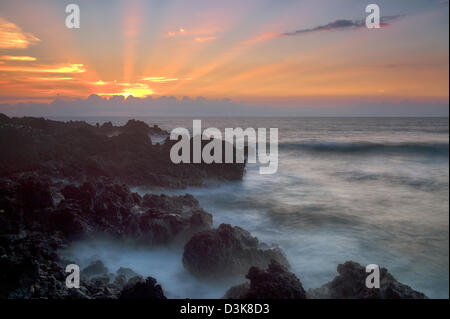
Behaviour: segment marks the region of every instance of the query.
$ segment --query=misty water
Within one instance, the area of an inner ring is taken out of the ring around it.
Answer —
[[[221,129],[228,127],[277,127],[279,131],[279,170],[274,175],[260,175],[257,164],[249,164],[242,182],[212,182],[202,187],[177,190],[133,189],[143,195],[147,192],[173,194],[191,193],[199,200],[202,207],[214,216],[214,224],[227,223],[243,227],[264,242],[277,244],[284,250],[295,274],[300,278],[305,288],[319,287],[336,276],[336,266],[348,260],[357,261],[363,265],[374,264],[387,268],[396,279],[431,297],[449,298],[449,130],[447,118],[212,118],[204,118],[202,122],[203,128],[214,127]],[[100,241],[94,242],[78,242],[63,253],[84,267],[92,260],[102,259],[111,271],[128,266],[140,274],[154,276],[161,284],[167,296],[174,298],[220,298],[230,286],[245,279],[238,279],[234,282],[203,282],[192,277],[182,266],[182,249],[170,248],[141,249],[122,243]],[[139,118],[150,124],[157,124],[168,130],[178,127],[192,128],[192,118]],[[90,118],[85,120],[93,124],[110,120],[115,124],[124,124],[128,118]]]

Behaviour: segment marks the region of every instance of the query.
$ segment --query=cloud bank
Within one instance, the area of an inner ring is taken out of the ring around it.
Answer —
[[[228,99],[216,100],[211,100],[201,97],[194,99],[187,97],[180,99],[174,97],[142,98],[115,96],[106,99],[96,95],[92,95],[85,99],[68,100],[59,98],[50,103],[19,103],[14,105],[6,104],[0,104],[0,112],[10,116],[38,116],[49,117],[53,116],[70,117],[101,116],[124,116],[128,117],[141,116],[184,116],[191,117],[232,116],[269,117],[298,116],[412,116],[420,117],[425,116],[441,116],[448,117],[449,111],[449,101],[435,102],[415,102],[406,100],[394,102],[366,101],[334,102],[305,100],[292,103],[288,106],[271,102],[270,106],[262,103],[254,104],[232,101]]]

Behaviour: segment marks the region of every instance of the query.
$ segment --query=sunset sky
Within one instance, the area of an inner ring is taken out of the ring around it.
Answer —
[[[216,99],[274,104],[300,104],[306,101],[397,101],[401,100],[449,103],[449,28],[448,1],[434,0],[378,0],[385,26],[380,29],[367,29],[359,23],[366,18],[365,7],[371,1],[349,0],[325,1],[310,0],[182,1],[175,0],[157,1],[134,0],[120,1],[60,1],[40,0],[32,1],[0,1],[0,103],[35,102],[49,102],[56,98],[85,98],[92,94],[108,97],[115,95],[132,95],[139,98],[165,96]],[[81,10],[81,29],[68,29],[65,25],[67,3],[77,3]],[[337,20],[349,20],[343,24]]]

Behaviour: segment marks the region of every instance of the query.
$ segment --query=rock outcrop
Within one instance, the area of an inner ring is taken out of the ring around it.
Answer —
[[[135,277],[135,279],[131,278],[126,285],[122,290],[119,296],[119,299],[166,299],[166,298],[161,287],[153,277],[147,277],[145,280],[141,277]]]
[[[156,126],[151,127],[142,121],[130,120],[123,126],[114,126],[110,123],[106,123],[101,126],[93,126],[81,121],[62,122],[30,117],[18,118],[12,118],[2,115],[0,123],[0,148],[2,152],[0,159],[0,176],[7,176],[27,172],[35,172],[42,176],[48,176],[54,178],[71,180],[80,183],[104,177],[110,177],[130,186],[154,186],[159,187],[182,188],[192,185],[199,186],[209,179],[234,180],[240,180],[244,173],[245,163],[175,164],[170,160],[170,149],[175,141],[166,141],[166,143],[153,145],[150,134],[167,135],[169,133]]]
[[[239,227],[226,224],[221,224],[218,228],[196,233],[185,246],[183,257],[183,264],[192,274],[201,277],[214,277],[219,276],[226,277],[231,276],[244,275],[252,265],[262,268],[266,268],[272,259],[276,260],[283,265],[288,266],[288,263],[282,251],[278,247],[270,248],[266,245],[261,243],[247,231]]]
[[[292,273],[288,271],[286,267],[273,260],[272,260],[265,271],[257,267],[251,267],[246,276],[250,281],[250,283],[246,283],[230,288],[225,294],[224,298],[231,299],[306,299],[306,293],[300,280]]]
[[[330,282],[319,288],[307,290],[308,298],[325,299],[422,299],[427,298],[424,294],[416,291],[410,287],[399,282],[384,268],[380,268],[380,288],[367,288],[365,282],[368,274],[365,272],[365,268],[356,262],[348,261],[343,264],[339,264],[337,268],[338,275]]]
[[[108,273],[108,269],[103,263],[101,260],[98,260],[93,262],[81,271],[82,276],[88,277],[101,276],[106,276]]]
[[[79,290],[69,289],[65,286],[65,266],[70,263],[59,258],[58,251],[77,239],[95,238],[100,234],[119,239],[133,240],[136,244],[149,246],[173,243],[177,240],[185,240],[196,231],[211,228],[212,216],[200,208],[197,200],[190,195],[178,196],[152,195],[141,196],[130,191],[128,187],[108,179],[100,179],[95,183],[87,182],[79,186],[60,182],[52,182],[47,178],[32,173],[10,178],[0,178],[0,298],[116,298],[129,278],[136,274],[130,269],[121,268],[116,275],[111,275],[101,261],[97,261],[82,270],[82,286]]]
[[[212,224],[212,216],[201,208],[198,202],[192,195],[172,196],[147,194],[143,197],[136,193],[131,192],[127,185],[115,183],[112,179],[103,178],[95,182],[87,182],[79,186],[73,184],[53,183],[46,179],[32,174],[16,178],[0,179],[0,202],[3,211],[0,218],[3,222],[0,229],[4,233],[16,233],[22,228],[28,230],[58,232],[67,240],[72,240],[96,235],[100,233],[123,239],[131,239],[146,245],[161,244],[167,244],[177,239],[185,240],[198,231],[209,229]],[[58,201],[53,200],[58,197]]]

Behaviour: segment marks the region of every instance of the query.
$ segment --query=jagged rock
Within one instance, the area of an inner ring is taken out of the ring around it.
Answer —
[[[422,299],[427,298],[424,294],[416,291],[410,287],[399,282],[388,272],[386,268],[380,268],[380,288],[367,288],[365,282],[368,275],[365,271],[364,267],[357,263],[352,261],[348,261],[343,264],[339,264],[337,268],[338,275],[330,282],[319,288],[309,289],[307,294],[309,298],[324,299]]]
[[[149,245],[167,243],[198,230],[210,227],[212,222],[212,216],[200,208],[197,201],[190,195],[180,196],[165,196],[155,195],[145,197],[145,207],[140,195],[131,192],[127,186],[102,178],[95,182],[87,182],[78,186],[61,182],[53,183],[43,177],[41,181],[32,173],[18,175],[0,179],[0,298],[117,298],[127,279],[135,274],[132,270],[123,268],[118,271],[118,277],[111,276],[100,261],[84,269],[81,276],[82,282],[79,293],[67,288],[65,284],[66,274],[64,270],[69,261],[59,259],[57,252],[75,239],[84,238],[101,233]],[[168,235],[162,240],[153,230],[149,225],[157,225]],[[62,200],[57,204],[52,198],[54,194],[61,196]]]
[[[114,280],[114,285],[121,289],[126,285],[127,281],[127,277],[123,274],[119,274]]]
[[[92,262],[85,268],[81,271],[81,275],[88,277],[99,276],[105,275],[108,274],[108,269],[103,263],[100,259],[96,261]]]
[[[21,180],[17,186],[17,199],[22,202],[25,209],[31,210],[41,210],[52,205],[53,204],[49,181],[45,178],[41,178],[32,175]]]
[[[130,268],[124,267],[120,267],[116,272],[118,276],[122,276],[121,275],[125,276],[126,279],[129,279],[138,275],[137,273]]]
[[[285,267],[274,260],[272,260],[268,266],[267,270],[263,270],[257,267],[251,267],[246,277],[250,280],[250,284],[246,283],[230,288],[225,295],[224,298],[237,299],[306,299],[306,294],[299,279]]]
[[[198,201],[191,195],[187,194],[183,196],[173,196],[146,194],[143,199],[142,205],[148,209],[140,218],[139,225],[142,235],[143,241],[164,243],[168,243],[172,239],[179,237],[183,241],[189,238],[194,233],[211,228],[212,224],[212,215],[203,210],[199,205]]]
[[[246,296],[250,289],[250,282],[246,282],[235,286],[233,286],[227,290],[223,298],[226,299],[245,299]]]
[[[0,231],[8,233],[18,232],[21,224],[27,229],[39,231],[59,231],[69,240],[85,238],[101,233],[122,239],[130,239],[146,245],[161,244],[168,244],[174,242],[184,243],[193,234],[199,231],[209,229],[212,224],[212,216],[201,208],[197,200],[191,195],[187,194],[182,196],[146,195],[142,198],[139,194],[131,192],[128,186],[116,182],[108,178],[101,178],[94,182],[86,182],[79,186],[72,184],[63,184],[51,183],[45,179],[40,180],[34,175],[26,175],[15,178],[0,180],[0,202],[3,212],[0,216]],[[56,206],[52,198],[53,194],[62,198]]]
[[[2,152],[0,159],[0,176],[29,172],[35,172],[42,176],[47,175],[55,178],[73,180],[81,183],[87,180],[95,180],[101,177],[110,177],[128,185],[137,186],[153,186],[179,188],[201,185],[208,179],[238,180],[242,178],[245,168],[245,163],[235,163],[231,165],[226,163],[198,164],[174,164],[170,159],[170,150],[175,140],[168,143],[153,145],[149,135],[168,135],[168,132],[162,130],[157,126],[150,127],[142,121],[130,120],[123,126],[115,126],[110,123],[106,123],[99,127],[90,125],[85,122],[78,121],[62,122],[30,117],[18,118],[10,118],[2,115],[0,125],[0,148]]]
[[[23,232],[17,235],[0,235],[0,244],[4,250],[4,254],[0,256],[0,298],[18,298],[22,299],[37,298],[64,298],[68,296],[69,292],[65,285],[65,274],[63,270],[56,262],[58,258],[54,248],[58,246],[55,236],[51,237],[38,232]]]
[[[221,224],[217,229],[209,230],[198,233],[191,238],[184,248],[183,261],[184,266],[193,274],[200,277],[227,276],[231,276],[245,274],[249,268],[253,265],[264,268],[269,264],[271,259],[273,259],[288,267],[289,265],[282,251],[278,248],[262,248],[257,238],[252,236],[249,232],[239,227],[226,224]]]
[[[133,277],[129,281],[119,294],[119,299],[166,299],[166,298],[161,287],[153,277],[147,277],[144,281],[142,277]]]

